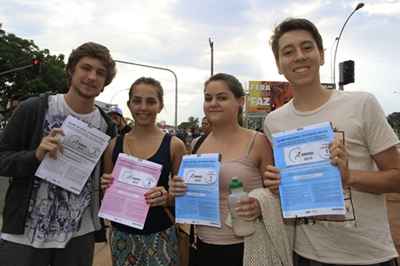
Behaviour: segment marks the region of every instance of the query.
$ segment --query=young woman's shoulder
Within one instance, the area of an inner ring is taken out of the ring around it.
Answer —
[[[177,137],[176,136],[172,136],[171,141],[171,145],[172,151],[185,151],[185,145],[183,141]]]
[[[269,148],[270,146],[270,144],[266,136],[261,132],[256,131],[251,129],[244,129],[246,132],[247,136],[251,139],[255,138],[254,139],[254,145],[257,150],[257,148],[260,149]]]
[[[253,138],[258,136],[256,135],[260,135],[260,133],[254,130],[245,128],[242,128],[243,135],[247,137],[245,138]]]
[[[271,146],[267,138],[262,132],[259,132],[252,130],[247,131],[252,135],[252,145],[250,153],[251,154],[250,156],[254,158],[257,162],[258,168],[259,166],[260,171],[264,171],[266,165],[271,165],[273,162],[273,155]]]

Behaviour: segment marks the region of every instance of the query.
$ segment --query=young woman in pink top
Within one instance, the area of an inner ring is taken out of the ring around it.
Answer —
[[[241,127],[241,116],[245,98],[241,83],[232,75],[221,73],[213,76],[205,82],[204,97],[204,111],[208,120],[213,125],[212,130],[200,145],[196,153],[221,153],[220,186],[220,196],[221,228],[205,226],[196,226],[198,248],[195,255],[191,254],[190,265],[227,265],[234,266],[243,264],[243,238],[235,235],[231,227],[227,226],[225,222],[229,212],[228,205],[229,190],[228,186],[232,177],[238,177],[244,185],[244,189],[248,192],[256,188],[263,187],[262,174],[265,170],[266,165],[272,163],[272,151],[269,143],[265,136],[252,130]],[[258,201],[251,197],[247,200],[243,200],[236,206],[238,215],[247,220],[254,220],[260,217],[261,213]],[[181,177],[174,177],[170,184],[170,194],[176,196],[182,196],[186,191],[186,186]]]

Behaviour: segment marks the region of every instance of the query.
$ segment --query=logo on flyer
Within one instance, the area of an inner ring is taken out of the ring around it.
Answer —
[[[211,169],[206,169],[188,168],[190,169],[185,169],[184,173],[184,177],[185,183],[194,184],[210,184],[214,183],[217,179],[217,174],[215,170],[210,168]]]
[[[321,161],[329,159],[330,154],[329,153],[329,145],[325,142],[309,142],[311,143],[306,143],[298,145],[294,145],[289,147],[285,147],[283,150],[285,158],[286,163],[288,166],[301,164]]]

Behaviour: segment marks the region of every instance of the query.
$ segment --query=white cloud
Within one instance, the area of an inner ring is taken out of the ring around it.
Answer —
[[[283,11],[284,14],[289,17],[304,17],[308,16],[319,10],[321,6],[321,0],[310,0],[308,1],[299,1],[293,2],[286,8]]]
[[[204,81],[209,77],[210,53],[208,37],[213,37],[215,52],[215,72],[225,71],[237,75],[239,79],[245,83],[250,80],[284,80],[278,73],[268,40],[274,26],[288,16],[307,17],[316,23],[324,39],[326,51],[326,64],[321,70],[322,81],[331,81],[330,65],[333,41],[346,17],[358,2],[348,2],[325,0],[289,1],[283,2],[250,0],[243,10],[234,10],[240,15],[221,12],[199,13],[194,12],[191,16],[183,16],[177,11],[183,2],[176,0],[150,1],[92,1],[72,0],[68,1],[54,0],[33,1],[19,0],[7,0],[6,9],[0,9],[0,20],[6,30],[28,39],[32,39],[42,48],[47,48],[53,53],[62,53],[67,56],[73,48],[88,40],[96,41],[109,47],[114,58],[139,63],[169,67],[178,74],[179,106],[178,122],[185,120],[190,116],[202,117],[202,91]],[[396,111],[397,105],[393,103],[393,97],[382,97],[382,90],[375,90],[377,86],[390,88],[400,83],[400,76],[394,73],[397,51],[396,43],[400,41],[396,34],[399,11],[399,1],[381,1],[371,0],[365,1],[365,6],[352,19],[342,37],[337,60],[352,59],[356,61],[356,83],[348,88],[353,89],[359,88],[379,94],[386,112]],[[174,83],[171,73],[118,64],[118,72],[117,77],[101,96],[102,100],[121,104],[126,115],[130,112],[126,109],[127,91],[117,92],[126,89],[133,81],[141,76],[153,76],[161,81],[165,89],[165,109],[159,118],[173,124],[174,114]],[[380,20],[379,15],[386,15],[386,21]],[[219,18],[207,17],[215,13]],[[208,19],[219,22],[213,24],[209,23]],[[207,12],[207,7],[203,7],[202,12]],[[224,23],[224,17],[230,22]],[[377,65],[379,69],[374,71]]]
[[[370,15],[374,15],[393,16],[399,16],[400,14],[400,1],[396,0],[387,0],[385,1],[374,1],[370,3],[367,3],[363,9],[364,10]]]

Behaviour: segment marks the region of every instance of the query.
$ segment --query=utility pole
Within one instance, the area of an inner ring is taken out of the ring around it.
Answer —
[[[210,37],[209,39],[209,43],[211,51],[211,76],[213,76],[214,70],[214,43]]]

